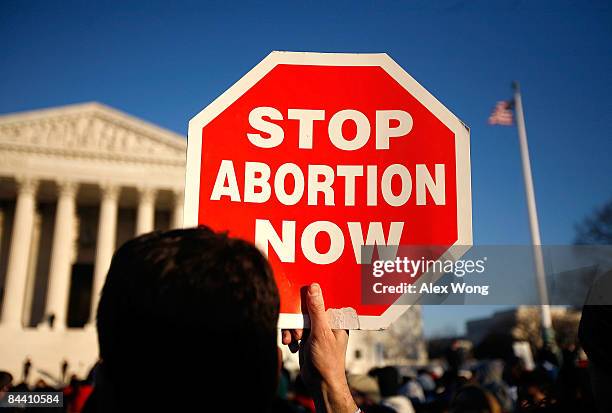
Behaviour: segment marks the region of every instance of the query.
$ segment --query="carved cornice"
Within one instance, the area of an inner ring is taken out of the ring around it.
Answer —
[[[99,104],[89,104],[63,108],[45,110],[23,114],[0,116],[0,150],[57,155],[64,157],[90,158],[126,161],[130,162],[168,164],[182,166],[185,162],[186,141],[175,134]]]
[[[48,148],[29,145],[11,144],[7,144],[0,141],[0,152],[40,156],[59,159],[88,160],[107,162],[114,162],[136,164],[143,164],[161,166],[177,167],[184,168],[186,163],[184,158],[176,158],[158,157],[142,156],[127,154],[102,153],[88,150],[75,150],[60,148]]]

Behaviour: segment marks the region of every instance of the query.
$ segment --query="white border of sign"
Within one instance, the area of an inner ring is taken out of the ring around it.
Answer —
[[[380,66],[394,79],[439,119],[455,134],[457,201],[457,218],[458,240],[445,254],[446,258],[457,259],[463,255],[472,244],[471,178],[469,132],[467,126],[462,122],[386,54],[365,54],[286,52],[273,51],[231,87],[193,118],[189,122],[183,227],[190,227],[198,225],[198,221],[201,148],[201,129],[219,115],[267,74],[278,64],[321,66]],[[359,316],[359,328],[369,330],[384,329],[408,309],[410,305],[393,304],[380,316]],[[279,328],[301,328],[308,325],[308,320],[301,314],[280,314]],[[417,284],[435,281],[440,274],[425,274],[419,278]]]

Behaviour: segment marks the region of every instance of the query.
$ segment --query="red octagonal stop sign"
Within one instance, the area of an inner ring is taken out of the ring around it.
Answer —
[[[184,218],[185,227],[202,224],[254,242],[269,257],[281,295],[280,328],[298,328],[304,325],[300,302],[300,288],[314,281],[321,283],[328,308],[353,308],[358,316],[358,327],[366,329],[384,328],[405,310],[407,306],[388,303],[372,304],[364,303],[361,278],[362,265],[371,259],[362,255],[362,245],[432,245],[454,247],[472,245],[469,146],[469,131],[460,121],[386,54],[333,54],[273,52],[222,95],[190,121]]]

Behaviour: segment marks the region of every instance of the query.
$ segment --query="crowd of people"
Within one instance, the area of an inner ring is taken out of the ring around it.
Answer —
[[[572,412],[597,412],[589,382],[588,363],[577,349],[567,349],[558,363],[551,362],[550,358],[541,353],[534,368],[528,369],[522,358],[514,357],[509,360],[494,359],[478,360],[468,357],[457,357],[456,350],[448,349],[452,356],[443,360],[436,360],[424,367],[390,366],[373,368],[366,374],[348,376],[348,383],[357,405],[366,413],[443,413]],[[314,413],[312,403],[304,389],[299,376],[284,370],[282,382],[287,383],[279,387],[279,396],[290,400],[294,412]]]
[[[529,368],[517,357],[506,360],[476,360],[460,348],[450,347],[443,360],[417,369],[394,366],[381,366],[361,375],[347,374],[344,364],[348,340],[347,331],[330,329],[321,288],[316,284],[305,287],[303,299],[310,323],[309,330],[282,330],[282,343],[300,355],[300,372],[290,372],[283,368],[276,331],[280,307],[278,291],[267,260],[252,244],[202,227],[147,234],[127,242],[114,255],[103,290],[97,314],[100,360],[84,381],[73,377],[66,386],[50,386],[41,380],[31,389],[24,383],[13,386],[13,378],[7,372],[0,372],[0,401],[8,391],[63,391],[64,407],[56,410],[73,413],[155,411],[331,413],[409,413],[604,412],[610,405],[603,399],[592,398],[592,387],[604,389],[612,383],[607,367],[610,354],[605,338],[610,330],[601,327],[610,320],[598,310],[584,313],[583,329],[597,334],[584,335],[585,350],[599,370],[587,369],[587,362],[576,349],[567,349],[561,354],[540,350],[534,368]]]
[[[551,357],[541,353],[534,368],[528,370],[523,360],[517,357],[507,360],[475,360],[459,348],[450,347],[446,359],[432,361],[428,366],[389,366],[373,368],[366,374],[348,374],[347,379],[351,394],[357,405],[365,413],[468,413],[543,412],[597,412],[591,393],[587,368],[587,362],[577,349],[566,349],[559,363],[551,362]],[[54,391],[63,393],[64,407],[53,411],[72,413],[80,413],[93,390],[96,364],[86,378],[80,379],[73,375],[67,384],[50,385],[41,378],[31,387],[24,381],[14,385],[12,376],[6,372],[0,372],[0,392],[45,392]],[[274,411],[293,413],[315,413],[316,406],[308,389],[297,372],[281,368]],[[240,385],[235,385],[236,397],[240,397]],[[23,372],[28,372],[30,363],[26,361]]]

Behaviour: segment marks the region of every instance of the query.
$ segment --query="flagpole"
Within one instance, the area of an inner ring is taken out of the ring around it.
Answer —
[[[513,81],[515,111],[519,140],[523,174],[529,219],[531,236],[532,241],[537,284],[541,311],[542,332],[545,345],[554,346],[554,332],[552,328],[552,320],[547,289],[546,283],[544,261],[542,251],[534,188],[532,176],[526,130],[519,83]]]

